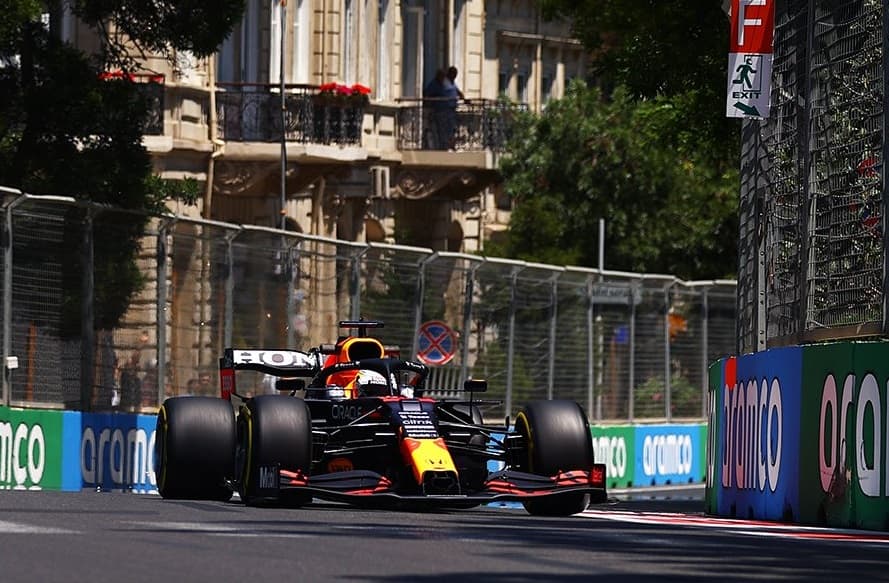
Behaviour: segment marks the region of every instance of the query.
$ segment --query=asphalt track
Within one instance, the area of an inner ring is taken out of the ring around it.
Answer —
[[[301,509],[248,508],[238,503],[164,501],[157,496],[110,492],[0,492],[0,579],[4,582],[68,582],[291,581],[428,582],[635,581],[872,581],[889,579],[889,536],[874,532],[828,530],[713,519],[703,516],[699,490],[618,493],[609,504],[594,507],[581,515],[565,518],[535,518],[516,507],[488,507],[452,512],[412,512],[356,509],[336,504],[317,504]]]

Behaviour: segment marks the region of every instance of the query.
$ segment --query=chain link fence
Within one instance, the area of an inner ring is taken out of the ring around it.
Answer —
[[[885,124],[887,55],[884,47],[889,18],[883,0],[791,0],[777,4],[770,119],[744,122],[742,142],[739,286],[739,335],[741,352],[761,350],[769,346],[850,337],[870,336],[888,333],[886,303],[887,275],[884,162],[886,157]]]
[[[455,332],[449,361],[432,369],[428,390],[438,398],[462,397],[458,389],[466,378],[488,379],[488,398],[499,402],[484,411],[491,419],[513,414],[530,399],[567,398],[578,400],[593,420],[701,419],[704,415],[707,363],[735,351],[735,285],[734,281],[684,282],[670,276],[623,273],[536,264],[396,245],[351,243],[259,227],[240,226],[177,216],[142,217],[61,197],[44,197],[7,193],[2,256],[4,404],[100,411],[153,411],[168,395],[217,395],[217,360],[225,347],[306,349],[336,340],[339,320],[361,318],[383,320],[386,328],[371,331],[412,359],[418,352],[420,327],[428,321],[441,321]],[[269,391],[261,374],[239,380],[239,390],[253,394]],[[128,261],[130,249],[138,249],[136,262]]]

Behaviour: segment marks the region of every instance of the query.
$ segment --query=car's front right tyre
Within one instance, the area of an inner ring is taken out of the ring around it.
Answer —
[[[515,430],[524,437],[528,455],[518,469],[541,475],[552,476],[560,472],[591,469],[594,461],[591,435],[586,415],[576,402],[568,400],[531,401],[516,417]],[[530,514],[548,516],[566,516],[582,512],[590,503],[590,494],[574,492],[525,501],[523,505]]]

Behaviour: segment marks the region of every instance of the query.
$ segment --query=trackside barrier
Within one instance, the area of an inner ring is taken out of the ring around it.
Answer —
[[[0,407],[0,489],[57,490],[78,491],[84,488],[107,490],[129,490],[140,493],[156,492],[156,482],[153,467],[156,416],[136,414],[90,414],[68,411],[38,411]]]
[[[0,407],[0,489],[20,489],[77,491],[87,487],[102,490],[127,490],[139,493],[156,492],[156,478],[154,473],[155,415],[118,413],[94,414],[66,411],[36,411]],[[702,480],[706,426],[702,424],[660,425],[591,427],[596,459],[608,463],[608,488],[696,482]],[[501,469],[493,461],[488,469]]]
[[[846,341],[819,345],[786,347],[721,360],[710,366],[709,448],[706,487],[706,512],[722,516],[785,521],[838,527],[889,530],[889,372],[889,342],[860,342]]]
[[[606,464],[607,488],[622,488],[638,486],[673,485],[703,482],[705,477],[707,434],[707,426],[701,423],[691,424],[618,425],[591,427],[596,460]]]

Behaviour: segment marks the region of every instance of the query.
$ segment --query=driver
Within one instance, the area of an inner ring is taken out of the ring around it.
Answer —
[[[359,396],[386,396],[390,394],[390,386],[385,377],[385,376],[375,371],[363,369],[358,371],[354,379],[345,386],[345,394],[347,398],[353,398]]]

